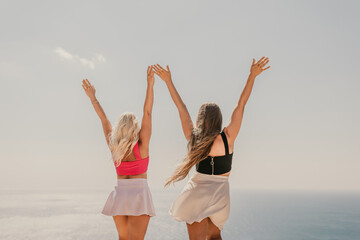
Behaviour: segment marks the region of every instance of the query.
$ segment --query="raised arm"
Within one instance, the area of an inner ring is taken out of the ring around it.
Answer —
[[[149,66],[147,70],[147,88],[144,106],[143,112],[143,116],[141,124],[141,129],[139,135],[140,140],[144,147],[145,146],[149,146],[149,143],[151,135],[151,118],[153,103],[153,93],[154,77],[154,73],[153,68]]]
[[[110,121],[108,120],[106,115],[99,102],[96,98],[95,93],[95,89],[93,85],[91,85],[88,79],[84,79],[82,82],[82,86],[85,91],[85,92],[90,99],[95,110],[101,121],[104,133],[107,143],[108,145],[109,143],[109,134],[111,133],[112,129],[112,127]]]
[[[250,74],[247,81],[245,86],[238,101],[238,103],[233,112],[231,118],[230,122],[224,131],[228,136],[230,139],[228,140],[232,143],[234,142],[239,132],[243,116],[245,106],[250,96],[253,86],[256,77],[263,71],[271,67],[269,66],[265,68],[264,68],[267,63],[269,62],[269,58],[262,57],[255,65],[255,59],[253,59],[252,65],[250,70]]]
[[[173,83],[171,77],[171,73],[168,65],[166,70],[163,68],[158,64],[153,66],[154,68],[155,73],[165,82],[167,86],[171,96],[178,110],[180,117],[183,130],[185,136],[187,140],[189,140],[191,136],[192,131],[194,127],[189,113],[186,106],[182,100]]]

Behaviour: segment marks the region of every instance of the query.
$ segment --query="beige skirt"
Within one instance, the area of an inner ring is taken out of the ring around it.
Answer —
[[[213,175],[209,175],[196,172],[191,178],[181,193],[173,203],[169,212],[176,221],[184,221],[189,224],[196,222],[200,222],[205,218],[209,217],[214,224],[221,230],[229,216],[230,208],[230,200],[228,176]]]
[[[147,183],[147,179],[141,178],[137,178],[133,179],[117,179],[117,185],[114,190],[109,195],[102,212],[104,215],[111,216],[121,215],[136,216],[144,215],[155,216],[155,212],[151,193],[149,187]]]

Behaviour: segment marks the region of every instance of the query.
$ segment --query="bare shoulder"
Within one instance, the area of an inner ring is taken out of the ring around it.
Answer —
[[[213,145],[223,145],[223,141],[221,135],[222,134],[218,134],[214,141]]]
[[[211,148],[209,155],[212,156],[218,156],[223,155],[225,154],[225,150],[223,141],[221,135],[222,134],[218,134],[215,139]]]

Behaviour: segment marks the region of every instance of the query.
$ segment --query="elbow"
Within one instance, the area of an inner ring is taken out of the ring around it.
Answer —
[[[243,109],[244,107],[245,109],[246,101],[244,101],[240,100],[238,104],[238,107]]]
[[[144,109],[143,113],[144,111],[144,115],[151,116],[152,112],[152,109],[150,109],[144,108]]]
[[[188,112],[187,108],[185,104],[186,103],[181,103],[178,108],[179,112],[185,113],[183,112]]]
[[[102,116],[101,118],[100,116],[100,119],[102,123],[102,124],[106,124],[110,123],[110,122],[106,116]]]

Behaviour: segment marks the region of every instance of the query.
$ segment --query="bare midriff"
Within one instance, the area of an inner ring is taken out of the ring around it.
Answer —
[[[228,172],[223,174],[217,175],[220,176],[229,176],[230,175],[230,171]]]
[[[147,179],[147,172],[144,173],[135,175],[117,175],[117,179],[128,179],[139,178],[143,178]]]

